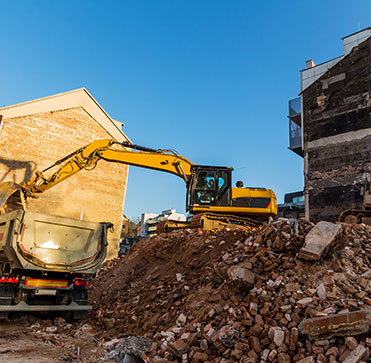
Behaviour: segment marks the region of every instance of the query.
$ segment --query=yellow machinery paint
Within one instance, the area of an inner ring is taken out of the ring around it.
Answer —
[[[34,197],[65,180],[81,170],[94,168],[101,159],[109,162],[120,163],[171,173],[183,179],[187,187],[187,211],[193,214],[205,212],[220,215],[256,218],[261,221],[277,214],[277,202],[273,190],[261,188],[231,188],[232,179],[231,174],[233,169],[228,167],[206,166],[196,165],[186,158],[171,150],[156,150],[128,143],[119,143],[111,139],[97,140],[88,145],[77,150],[58,161],[42,172],[36,171],[31,180],[20,185],[26,197]],[[60,165],[55,172],[46,177],[45,171]]]
[[[38,279],[26,279],[25,286],[28,287],[48,288],[67,288],[69,287],[69,283],[68,281],[60,280],[56,280]]]

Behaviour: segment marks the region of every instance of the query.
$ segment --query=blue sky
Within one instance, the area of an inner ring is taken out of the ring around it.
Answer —
[[[86,87],[111,117],[125,123],[124,131],[134,143],[155,148],[173,148],[197,164],[234,166],[234,181],[243,180],[245,185],[272,188],[281,203],[285,193],[303,189],[303,163],[300,157],[288,150],[288,100],[299,94],[299,71],[305,67],[305,61],[312,58],[318,64],[343,54],[341,38],[371,25],[371,4],[370,0],[354,1],[248,1],[191,0],[103,1],[84,0],[76,1],[5,1],[0,2],[1,22],[0,105],[4,106],[82,87]],[[125,212],[129,217],[140,216],[141,212],[157,212],[172,207],[184,213],[186,191],[182,180],[169,174],[130,167]]]

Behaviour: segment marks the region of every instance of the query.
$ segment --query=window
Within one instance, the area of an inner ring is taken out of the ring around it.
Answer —
[[[211,171],[200,171],[197,175],[195,195],[197,202],[201,204],[210,204],[215,201],[215,190],[216,186],[215,179],[215,172]]]
[[[220,172],[219,171],[218,184],[218,195],[221,196],[225,191],[228,187],[228,173],[224,171]]]
[[[292,202],[294,203],[301,204],[305,203],[305,199],[303,194],[302,196],[293,197]]]

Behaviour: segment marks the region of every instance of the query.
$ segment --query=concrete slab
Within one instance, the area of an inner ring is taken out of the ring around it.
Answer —
[[[369,356],[369,352],[368,348],[361,345],[358,345],[349,355],[344,361],[343,363],[357,363],[361,361],[365,361],[367,360]]]
[[[322,221],[317,223],[313,229],[309,232],[305,239],[305,242],[298,254],[298,257],[307,260],[311,260],[316,261],[321,259],[321,258],[328,250],[335,241],[338,236],[342,230],[342,226],[338,224],[331,223],[331,222]]]

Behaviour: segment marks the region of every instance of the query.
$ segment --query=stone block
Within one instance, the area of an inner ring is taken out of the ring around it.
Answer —
[[[330,222],[322,221],[317,223],[315,227],[308,233],[305,239],[305,243],[298,253],[298,257],[307,260],[320,260],[321,258],[328,250],[342,231],[342,226]]]
[[[236,265],[229,268],[227,273],[229,281],[236,283],[242,287],[246,286],[247,287],[252,286],[255,282],[256,277],[254,272],[246,268],[245,265],[241,264],[240,265]]]
[[[368,359],[369,355],[369,350],[368,348],[361,345],[358,345],[347,357],[343,362],[344,363],[357,363],[361,361],[365,361]]]

